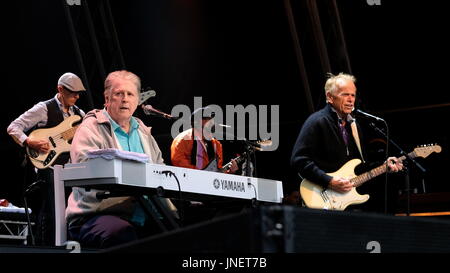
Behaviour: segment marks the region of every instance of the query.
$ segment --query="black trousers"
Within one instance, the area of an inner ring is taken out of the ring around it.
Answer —
[[[37,172],[36,181],[39,181],[31,190],[27,196],[33,214],[36,221],[34,232],[35,241],[36,245],[45,246],[54,246],[55,242],[55,215],[53,179],[53,169],[44,169]]]

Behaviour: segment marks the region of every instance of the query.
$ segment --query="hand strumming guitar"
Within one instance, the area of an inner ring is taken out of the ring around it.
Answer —
[[[333,177],[329,183],[328,189],[329,188],[335,191],[343,193],[350,191],[353,187],[355,185],[348,179],[341,177]]]

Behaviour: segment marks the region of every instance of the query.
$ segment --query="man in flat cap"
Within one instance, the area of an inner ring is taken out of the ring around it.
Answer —
[[[178,134],[173,140],[171,146],[171,159],[172,165],[179,167],[212,171],[234,174],[239,168],[235,159],[230,160],[229,168],[223,168],[223,154],[222,143],[213,136],[212,132],[215,125],[215,114],[213,111],[209,116],[203,113],[213,110],[208,106],[194,110],[191,116],[191,124],[192,128],[186,130]],[[225,206],[221,209],[202,202],[193,201],[189,201],[184,203],[184,224],[188,225],[211,219],[217,216],[221,216],[227,213],[236,212],[235,208],[229,208]],[[238,205],[238,211],[242,208]]]
[[[80,78],[73,73],[67,72],[60,77],[57,84],[57,93],[53,98],[46,101],[42,101],[36,104],[17,118],[8,126],[7,131],[14,141],[24,148],[26,147],[30,156],[30,151],[36,155],[45,155],[48,159],[47,153],[50,157],[58,144],[58,139],[46,137],[33,137],[28,134],[38,129],[48,129],[56,127],[69,117],[74,120],[79,119],[72,116],[79,116],[80,121],[84,117],[85,113],[75,105],[81,94],[86,91]],[[40,181],[39,186],[40,196],[34,198],[42,200],[34,200],[32,195],[30,206],[38,217],[36,239],[36,243],[40,245],[54,245],[54,228],[53,219],[54,215],[53,192],[53,174],[50,165],[67,163],[70,157],[68,151],[55,155],[56,159],[50,164],[45,164],[45,160],[41,162],[36,158],[31,160],[37,168],[37,181]],[[54,131],[54,135],[62,133]],[[43,132],[51,132],[53,131],[47,130]],[[26,184],[32,184],[27,181]]]

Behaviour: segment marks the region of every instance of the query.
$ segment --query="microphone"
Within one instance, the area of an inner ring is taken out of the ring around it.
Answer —
[[[385,120],[381,118],[370,114],[362,111],[358,109],[354,111],[356,114],[363,117],[370,118],[374,119],[378,121],[383,121]]]
[[[168,119],[176,119],[176,118],[168,114],[158,110],[154,108],[150,105],[142,105],[142,108],[145,114],[149,115],[153,115],[162,117]]]

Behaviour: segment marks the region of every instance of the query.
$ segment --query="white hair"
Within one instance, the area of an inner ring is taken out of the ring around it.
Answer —
[[[105,96],[108,92],[109,95],[110,93],[114,79],[119,78],[133,81],[136,86],[138,95],[141,89],[141,81],[139,77],[135,74],[126,70],[119,70],[121,71],[116,71],[109,73],[104,83],[104,92]]]
[[[335,94],[339,87],[337,83],[339,79],[340,80],[343,80],[350,81],[354,83],[356,82],[356,78],[352,75],[340,72],[338,75],[334,75],[330,73],[328,73],[328,78],[325,84],[325,90],[326,100],[327,98],[327,94],[330,93]]]

